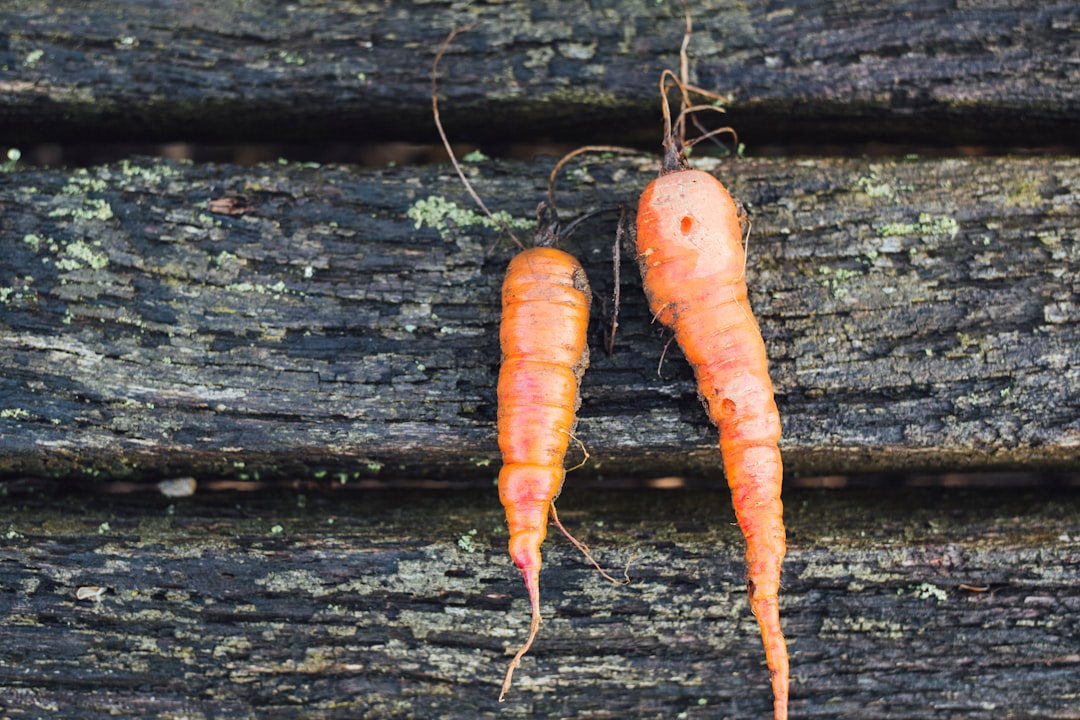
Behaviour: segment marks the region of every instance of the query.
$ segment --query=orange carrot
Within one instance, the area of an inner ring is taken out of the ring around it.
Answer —
[[[559,224],[554,191],[555,176],[568,160],[584,152],[637,152],[616,146],[586,146],[570,153],[557,163],[549,178],[549,204],[539,203],[534,248],[524,249],[510,261],[503,283],[500,334],[502,360],[498,382],[498,440],[504,463],[499,475],[499,492],[509,525],[509,553],[523,575],[531,607],[530,633],[508,667],[499,698],[502,702],[511,684],[513,673],[534,641],[541,622],[539,599],[540,547],[546,537],[548,517],[608,580],[623,585],[600,568],[587,546],[575,539],[559,521],[554,505],[566,475],[563,462],[576,422],[581,378],[589,362],[587,330],[591,293],[583,267],[573,256],[554,247],[558,240],[569,236],[578,224],[599,211],[584,214],[563,228]],[[432,108],[436,127],[455,170],[474,201],[490,218],[495,219],[473,188],[456,159],[440,120],[437,95],[438,61],[456,34],[472,26],[453,29],[437,52],[432,69]],[[500,223],[519,247],[524,247],[504,223]]]
[[[676,340],[696,373],[699,393],[707,405],[709,417],[720,429],[722,455],[736,516],[747,543],[747,580],[751,606],[760,626],[773,686],[776,720],[787,717],[788,661],[785,641],[780,628],[778,598],[781,565],[786,547],[781,503],[782,461],[777,445],[780,435],[780,421],[773,395],[763,340],[746,298],[747,290],[743,275],[745,261],[738,214],[732,198],[720,182],[707,173],[683,169],[662,176],[648,186],[640,199],[637,221],[637,251],[645,289],[653,314],[674,332]]]
[[[738,216],[734,202],[722,184],[706,172],[683,170],[660,176],[647,187],[640,199],[637,220],[637,251],[645,290],[655,317],[674,331],[676,340],[695,371],[700,395],[706,403],[709,417],[720,430],[720,445],[736,516],[747,543],[747,580],[751,606],[760,626],[773,686],[776,720],[787,718],[788,660],[785,641],[780,628],[778,598],[781,565],[786,547],[781,503],[782,461],[777,445],[780,435],[780,421],[773,395],[763,340],[750,310],[743,273],[745,259]]]
[[[540,547],[546,536],[548,519],[565,477],[563,461],[575,423],[580,380],[589,360],[586,334],[591,294],[583,268],[573,256],[552,247],[535,247],[521,252],[511,260],[503,285],[500,339],[503,357],[498,382],[498,437],[504,463],[499,475],[500,499],[505,507],[510,536],[509,553],[523,574],[531,605],[532,617],[529,638],[511,661],[499,699],[503,700],[516,668],[536,637],[541,620],[539,598]]]
[[[741,215],[726,188],[710,174],[689,169],[669,118],[666,78],[675,76],[667,70],[661,79],[665,125],[665,161],[660,177],[650,183],[640,198],[637,219],[637,257],[650,307],[656,318],[671,329],[696,375],[699,393],[714,424],[719,428],[721,453],[737,519],[746,541],[747,581],[750,605],[760,627],[774,695],[774,718],[787,719],[789,664],[786,644],[780,625],[778,600],[781,566],[787,548],[781,503],[782,463],[778,445],[781,429],[763,340],[747,300]],[[676,124],[681,134],[689,107],[684,63],[683,81],[676,80],[683,93],[683,109]]]

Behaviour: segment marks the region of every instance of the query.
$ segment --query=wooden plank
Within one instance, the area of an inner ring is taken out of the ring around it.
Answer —
[[[0,52],[0,137],[5,143],[84,142],[90,127],[95,142],[201,140],[206,142],[433,140],[428,69],[436,49],[454,24],[478,23],[450,49],[441,88],[447,99],[446,120],[456,140],[535,142],[540,139],[658,144],[657,81],[662,68],[676,68],[684,22],[678,2],[635,1],[482,3],[457,6],[445,3],[323,2],[282,6],[231,0],[96,3],[11,0],[0,9],[0,24],[8,30]],[[815,146],[869,142],[1020,145],[1076,144],[1080,100],[1075,33],[1080,13],[1075,2],[962,3],[918,2],[756,2],[722,4],[690,2],[696,29],[692,45],[691,80],[730,99],[730,119],[749,144],[806,142]]]
[[[544,626],[505,704],[496,700],[505,664],[527,630],[528,612],[518,573],[507,559],[501,509],[492,492],[405,495],[372,493],[223,495],[179,501],[92,497],[15,497],[0,506],[0,711],[7,717],[86,717],[345,718],[368,717],[473,719],[498,717],[687,718],[766,717],[771,701],[759,638],[745,599],[741,545],[726,492],[565,493],[562,520],[612,568],[632,559],[630,586],[616,587],[602,580],[564,539],[548,539],[542,583]],[[788,493],[786,510],[791,542],[781,603],[792,654],[792,717],[891,719],[1077,718],[1080,618],[1080,494],[909,491],[900,492]],[[104,587],[99,601],[75,599],[78,587]]]
[[[8,253],[0,269],[0,473],[63,478],[145,478],[189,474],[249,478],[379,477],[469,479],[487,488],[499,466],[494,434],[499,286],[509,251],[493,229],[483,227],[449,168],[235,167],[141,161],[72,172],[47,170],[0,174],[0,230]],[[1080,420],[1074,389],[1080,387],[1077,282],[1080,272],[1080,160],[1013,159],[752,161],[709,164],[751,208],[749,286],[768,346],[785,432],[782,445],[789,474],[1077,467]],[[592,323],[592,368],[585,374],[579,436],[592,455],[579,477],[721,476],[715,433],[698,405],[690,370],[674,347],[656,376],[664,339],[651,321],[632,260],[622,262],[622,311],[615,355],[602,350],[613,288],[610,255],[616,220],[610,215],[588,222],[567,247],[582,258],[598,296]],[[571,169],[559,188],[564,214],[633,201],[657,170],[650,159],[591,159]],[[552,162],[486,163],[469,167],[480,192],[527,227]],[[208,199],[244,195],[251,211],[238,216],[207,212]]]

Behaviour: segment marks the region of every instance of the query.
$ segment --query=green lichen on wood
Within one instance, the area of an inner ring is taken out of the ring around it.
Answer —
[[[455,202],[440,196],[430,196],[413,203],[406,212],[406,216],[415,223],[416,228],[431,227],[444,234],[449,230],[450,224],[460,228],[476,226],[492,229],[508,228],[523,230],[535,228],[535,220],[515,219],[505,211],[494,211],[490,217],[477,211],[461,207]]]

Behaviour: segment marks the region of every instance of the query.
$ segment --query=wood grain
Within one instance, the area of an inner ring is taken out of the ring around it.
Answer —
[[[0,175],[0,227],[8,254],[0,268],[0,472],[87,480],[209,474],[236,478],[313,477],[342,472],[349,478],[469,478],[486,488],[498,469],[494,419],[499,284],[510,252],[497,231],[482,225],[453,175],[444,166],[371,170],[334,166],[195,166],[147,160],[75,171],[37,170]],[[784,426],[782,448],[789,474],[1076,467],[1080,420],[1074,389],[1080,385],[1077,295],[1080,175],[1074,158],[938,160],[749,160],[707,164],[751,209],[748,278],[752,303],[763,327]],[[583,260],[595,292],[592,365],[583,382],[579,434],[592,456],[581,477],[721,476],[715,435],[694,393],[691,372],[674,347],[656,373],[665,340],[650,319],[632,258],[623,257],[621,322],[614,356],[602,351],[612,288],[611,259],[615,214],[589,221],[567,246]],[[632,201],[657,170],[650,159],[588,159],[559,182],[563,215]],[[551,164],[485,163],[469,167],[480,192],[528,228]],[[243,195],[251,211],[238,215],[210,213],[208,200]]]
[[[18,497],[0,507],[0,710],[5,717],[174,716],[229,718],[492,718],[496,717],[689,718],[765,717],[772,704],[757,629],[748,609],[743,579],[742,544],[726,492],[601,493],[570,489],[560,504],[562,520],[613,570],[631,560],[629,587],[606,583],[567,542],[553,535],[546,544],[541,603],[546,620],[505,704],[495,701],[506,663],[528,628],[528,609],[519,574],[506,557],[503,512],[492,489],[484,493],[213,494],[180,501],[93,497]],[[1076,718],[1080,497],[1075,493],[908,492],[790,492],[786,498],[791,545],[781,603],[792,655],[792,716],[883,719]],[[105,587],[99,602],[74,598],[82,586]]]
[[[95,3],[10,0],[0,11],[0,25],[8,30],[0,49],[0,141],[18,146],[42,142],[311,142],[435,141],[429,110],[431,59],[452,26],[477,23],[449,49],[440,86],[446,100],[445,122],[458,142],[535,142],[546,138],[574,142],[617,142],[656,147],[659,122],[657,82],[663,68],[677,68],[684,23],[679,3],[650,1],[451,3],[318,2],[281,5],[228,0]],[[1075,147],[1080,103],[1075,35],[1080,12],[1073,2],[966,3],[914,2],[688,2],[696,26],[690,50],[692,81],[729,99],[729,119],[750,145],[807,143],[816,148],[868,143],[1063,145]]]

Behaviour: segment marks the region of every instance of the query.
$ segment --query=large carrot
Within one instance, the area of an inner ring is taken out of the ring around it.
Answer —
[[[710,418],[720,431],[720,448],[738,522],[746,540],[747,581],[751,607],[760,625],[773,687],[776,719],[786,718],[789,672],[786,645],[780,628],[778,598],[781,565],[786,549],[781,500],[782,462],[778,446],[780,421],[773,395],[763,340],[748,304],[740,226],[734,202],[722,184],[704,171],[682,170],[661,176],[647,187],[640,200],[637,219],[637,251],[645,289],[653,314],[674,331],[676,340],[696,373],[699,393],[706,404]]]
[[[778,600],[781,566],[786,550],[781,498],[782,462],[778,446],[781,429],[763,340],[748,303],[741,218],[735,203],[725,187],[710,174],[689,169],[669,118],[666,78],[673,75],[667,72],[661,78],[665,123],[665,158],[660,177],[650,183],[640,198],[637,216],[637,255],[645,289],[653,315],[671,330],[696,374],[699,394],[713,423],[719,428],[721,452],[738,522],[746,541],[747,584],[750,604],[761,631],[774,697],[774,718],[787,719],[789,660],[780,624]],[[678,125],[681,132],[688,106],[684,73],[681,85],[684,99]]]
[[[510,261],[502,289],[501,351],[503,356],[498,382],[498,437],[504,463],[499,475],[499,497],[505,508],[510,537],[509,553],[523,575],[530,601],[532,616],[529,637],[510,663],[500,695],[501,701],[510,686],[513,673],[535,638],[541,621],[539,598],[540,547],[546,536],[548,519],[565,477],[564,458],[575,423],[580,380],[589,360],[586,334],[591,294],[583,268],[572,255],[551,247],[535,247],[521,252]]]

